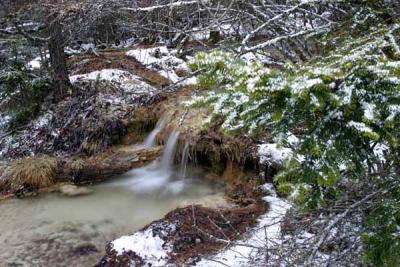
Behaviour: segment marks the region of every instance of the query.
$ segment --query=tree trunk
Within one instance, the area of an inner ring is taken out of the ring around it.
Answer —
[[[62,27],[58,19],[53,19],[49,24],[49,31],[50,35],[49,46],[50,59],[52,80],[54,84],[56,92],[55,93],[56,98],[60,99],[64,97],[71,85],[70,84],[66,63],[66,59],[64,51],[64,42],[62,34]]]

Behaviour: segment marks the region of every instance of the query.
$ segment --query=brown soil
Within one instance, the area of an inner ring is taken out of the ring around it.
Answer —
[[[139,62],[133,58],[125,56],[126,50],[110,50],[106,51],[98,52],[98,55],[90,53],[85,54],[81,55],[76,55],[69,57],[68,62],[68,68],[72,75],[88,73],[93,71],[110,68],[117,69],[125,70],[130,72],[140,77],[145,81],[151,85],[158,87],[165,86],[169,85],[169,80],[161,75],[157,71],[149,70]]]
[[[182,222],[177,231],[170,241],[173,245],[173,251],[171,255],[172,262],[182,264],[189,261],[192,263],[200,259],[200,257],[216,251],[222,248],[228,244],[230,240],[236,240],[253,224],[260,215],[266,212],[266,206],[264,202],[259,202],[240,208],[229,209],[223,210],[218,210],[207,208],[200,206],[194,206],[176,210],[171,212],[165,217],[167,221],[174,222]]]
[[[156,221],[142,229],[144,230],[151,228],[154,234],[158,235],[164,239],[165,243],[172,247],[172,251],[169,256],[171,265],[182,266],[194,265],[201,257],[217,251],[228,245],[233,243],[253,224],[260,215],[266,212],[267,206],[265,202],[261,201],[255,201],[254,203],[240,208],[218,209],[213,209],[200,206],[190,206],[183,208],[179,208],[168,213],[162,220]],[[142,258],[133,252],[126,252],[121,255],[117,255],[110,245],[107,248],[107,255],[100,262],[97,266],[102,267],[130,266],[131,261],[135,262],[136,266],[144,266],[146,264]],[[167,229],[170,224],[176,225],[174,230]]]

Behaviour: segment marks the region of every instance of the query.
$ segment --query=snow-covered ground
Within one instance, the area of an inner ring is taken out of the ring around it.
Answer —
[[[161,267],[167,265],[168,253],[172,251],[172,248],[167,246],[164,240],[157,234],[153,232],[153,228],[149,228],[143,231],[137,232],[132,235],[123,236],[111,242],[112,247],[117,253],[117,255],[121,255],[125,252],[133,251],[145,261],[147,265],[145,266]],[[174,228],[174,225],[169,225],[170,228]],[[172,231],[175,229],[167,229]]]
[[[128,72],[123,70],[113,69],[102,69],[104,70],[94,71],[86,74],[82,74],[70,76],[71,83],[75,83],[78,81],[97,81],[95,80],[103,81],[107,81],[115,85],[127,93],[142,94],[152,94],[157,90],[145,82],[141,80],[141,78]]]
[[[94,71],[89,73],[70,76],[71,83],[100,81],[110,83],[105,86],[100,86],[94,97],[87,95],[88,99],[84,99],[84,104],[78,106],[82,109],[82,113],[78,117],[74,117],[74,121],[78,121],[84,118],[85,114],[84,109],[86,112],[95,105],[104,109],[104,116],[109,116],[116,119],[121,119],[133,109],[136,103],[142,96],[151,97],[157,93],[158,89],[144,82],[141,78],[126,71],[117,69],[102,69],[104,70]],[[32,154],[36,147],[52,147],[50,139],[59,137],[61,129],[54,126],[55,120],[61,120],[58,108],[41,112],[39,116],[30,122],[27,126],[25,130],[21,131],[16,135],[5,136],[0,143],[0,157],[2,157],[12,150],[25,150],[27,154]],[[6,125],[10,117],[8,116],[0,116],[0,135],[2,126]],[[71,99],[69,98],[59,104],[61,110],[64,104],[71,103]],[[62,114],[62,116],[68,116],[71,114]]]
[[[258,220],[257,226],[249,232],[245,238],[236,242],[231,246],[207,259],[203,259],[195,266],[205,267],[236,266],[234,267],[245,266],[250,266],[259,249],[262,249],[268,247],[278,246],[282,240],[281,235],[281,226],[280,224],[286,213],[292,206],[289,202],[277,196],[272,184],[264,184],[262,188],[268,195],[263,198],[269,205],[268,212],[260,217]]]
[[[28,62],[27,65],[26,65],[29,70],[37,70],[41,68],[42,64],[42,57],[39,56],[35,58]],[[51,55],[47,54],[45,56],[47,60],[48,58],[49,60],[50,56]]]
[[[170,80],[173,83],[178,83],[184,85],[197,83],[195,77],[189,78],[179,76],[178,73],[182,73],[189,74],[190,70],[184,60],[181,59],[176,56],[176,51],[170,50],[164,46],[148,48],[139,48],[128,51],[126,54],[129,57],[133,57],[149,69],[157,71],[163,76]]]

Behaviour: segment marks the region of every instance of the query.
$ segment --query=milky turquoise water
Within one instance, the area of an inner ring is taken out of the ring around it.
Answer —
[[[56,193],[45,194],[37,197],[22,199],[12,199],[0,203],[0,266],[91,266],[97,262],[104,253],[104,247],[107,242],[140,229],[154,220],[162,218],[165,214],[181,205],[185,205],[192,202],[206,203],[209,198],[212,202],[223,197],[223,187],[205,179],[205,172],[200,169],[189,166],[186,179],[182,179],[179,170],[180,166],[173,166],[167,170],[159,167],[160,162],[156,161],[148,166],[130,171],[120,177],[104,183],[89,187],[94,191],[89,195],[74,197],[69,197]]]

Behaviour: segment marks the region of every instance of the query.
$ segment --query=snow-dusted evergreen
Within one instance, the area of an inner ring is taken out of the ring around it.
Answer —
[[[368,204],[362,215],[362,226],[365,258],[377,264],[397,265],[400,242],[399,228],[400,210],[399,206],[398,145],[400,125],[400,53],[398,37],[400,33],[400,25],[381,23],[372,10],[362,11],[355,14],[351,30],[346,37],[337,41],[338,45],[328,53],[305,64],[286,64],[282,70],[266,67],[256,61],[244,61],[232,53],[219,50],[208,53],[199,53],[190,64],[193,69],[203,71],[198,80],[200,84],[208,88],[221,88],[220,91],[203,94],[186,103],[188,106],[209,105],[211,112],[211,120],[224,117],[223,129],[233,133],[243,131],[253,134],[269,129],[277,142],[284,147],[290,147],[295,155],[286,160],[284,169],[274,178],[280,192],[292,196],[294,201],[306,210],[317,210],[344,201],[350,201],[348,208],[352,210],[350,203]],[[294,145],[288,141],[289,132],[295,132],[301,141]],[[314,257],[325,239],[321,237],[321,241],[315,241],[316,248],[310,257]],[[332,38],[333,32],[318,38]],[[360,21],[371,20],[369,25]],[[344,218],[350,212],[345,210]]]

